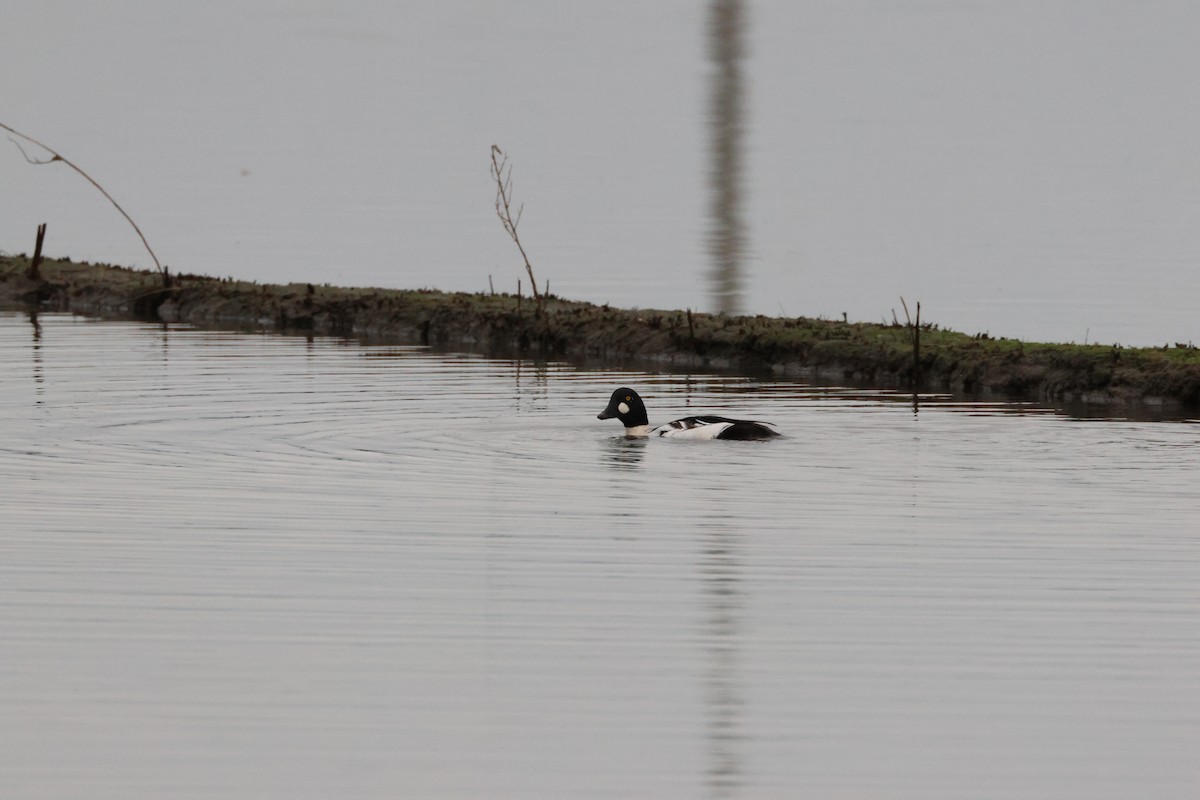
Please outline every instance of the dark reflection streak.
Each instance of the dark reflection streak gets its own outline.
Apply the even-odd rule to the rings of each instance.
[[[741,65],[745,52],[743,36],[745,13],[743,0],[713,0],[710,7],[709,46],[714,67],[712,75],[709,118],[712,160],[710,175],[710,192],[711,196],[709,248],[712,265],[712,300],[715,312],[734,314],[740,312],[742,287],[741,263],[746,237],[741,208],[744,98]]]
[[[737,669],[739,613],[741,602],[737,574],[737,562],[732,532],[719,522],[717,527],[704,537],[700,567],[706,607],[704,638],[708,655],[706,685],[706,726],[708,753],[705,781],[709,796],[716,798],[734,798],[743,780],[739,750],[741,735],[740,709],[742,704]]]
[[[164,366],[169,362],[170,328],[170,323],[163,322],[161,326],[161,333],[160,348],[162,359]]]
[[[41,350],[42,329],[36,310],[30,310],[28,314],[32,329],[32,345],[31,349],[32,363],[32,373],[35,391],[35,406],[40,406],[44,404],[44,393],[45,389],[44,368]]]
[[[527,406],[524,410],[531,411],[541,410],[546,406],[549,395],[549,364],[545,361],[536,360],[531,362],[533,366],[533,380],[532,385],[526,379],[523,386],[522,370],[526,363],[525,359],[512,359],[514,383],[514,398],[515,408],[518,412],[522,410],[523,403]]]

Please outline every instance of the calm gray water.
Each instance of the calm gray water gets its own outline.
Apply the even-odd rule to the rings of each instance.
[[[134,0],[25,2],[6,3],[0,31],[0,121],[47,142],[97,177],[138,221],[162,259],[179,270],[262,280],[470,290],[515,288],[522,262],[494,216],[488,157],[493,142],[511,154],[523,239],[541,278],[567,297],[631,307],[708,308],[708,129],[707,0],[564,0],[334,3],[328,0],[180,3]],[[751,0],[745,4],[747,309],[754,312],[889,321],[900,296],[922,301],[925,319],[956,329],[1039,340],[1157,345],[1198,341],[1200,234],[1200,4],[1186,0],[854,0]],[[31,250],[37,223],[49,223],[48,253],[150,266],[138,239],[100,195],[62,166],[33,167],[0,138],[0,250]]]
[[[1200,775],[1200,494],[1200,428],[1196,424],[1073,420],[1031,407],[930,403],[917,414],[893,396],[708,375],[677,376],[608,372],[336,341],[200,331],[42,315],[36,329],[24,315],[0,315],[0,643],[0,796],[16,798],[493,798],[566,797],[1194,798]],[[616,384],[643,388],[654,420],[706,409],[774,420],[789,436],[761,443],[627,441],[595,417]]]

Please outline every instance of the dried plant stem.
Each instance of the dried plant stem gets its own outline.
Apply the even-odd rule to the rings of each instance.
[[[80,167],[45,144],[0,122],[1,128],[18,137],[37,146],[50,153],[52,158],[45,160],[39,160],[31,158],[16,140],[10,139],[21,151],[27,162],[36,165],[42,165],[57,162],[61,162],[75,171],[95,187],[122,215],[130,224],[138,235],[153,260],[158,271],[165,274],[165,270],[141,230],[131,217],[101,185]]]
[[[913,347],[913,386],[915,391],[919,384],[921,378],[920,359],[920,302],[918,301],[916,305],[916,317],[915,321],[909,315],[909,310],[903,297],[900,297],[902,304],[905,311],[906,317],[911,334],[911,338]]]
[[[542,296],[538,291],[537,284],[530,261],[518,235],[517,229],[523,209],[523,204],[519,206],[514,217],[512,211],[513,196],[512,190],[511,167],[508,163],[508,157],[497,145],[491,145],[491,173],[497,187],[495,206],[496,212],[505,230],[516,245],[522,257],[529,278],[532,292],[539,309],[541,308]]]

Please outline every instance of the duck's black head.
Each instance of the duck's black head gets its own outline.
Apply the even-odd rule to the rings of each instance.
[[[649,425],[646,409],[640,396],[633,390],[627,387],[622,387],[614,391],[606,408],[596,417],[601,420],[615,418],[619,419],[626,428]]]

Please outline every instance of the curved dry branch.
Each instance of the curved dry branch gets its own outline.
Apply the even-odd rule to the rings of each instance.
[[[43,165],[57,162],[61,162],[75,171],[95,187],[121,214],[135,230],[160,273],[165,273],[164,269],[142,231],[130,216],[103,187],[80,167],[45,144],[0,122],[1,128],[16,136],[41,148],[52,155],[49,160],[39,160],[31,158],[16,140],[10,139],[22,153],[28,163],[36,165]]]

